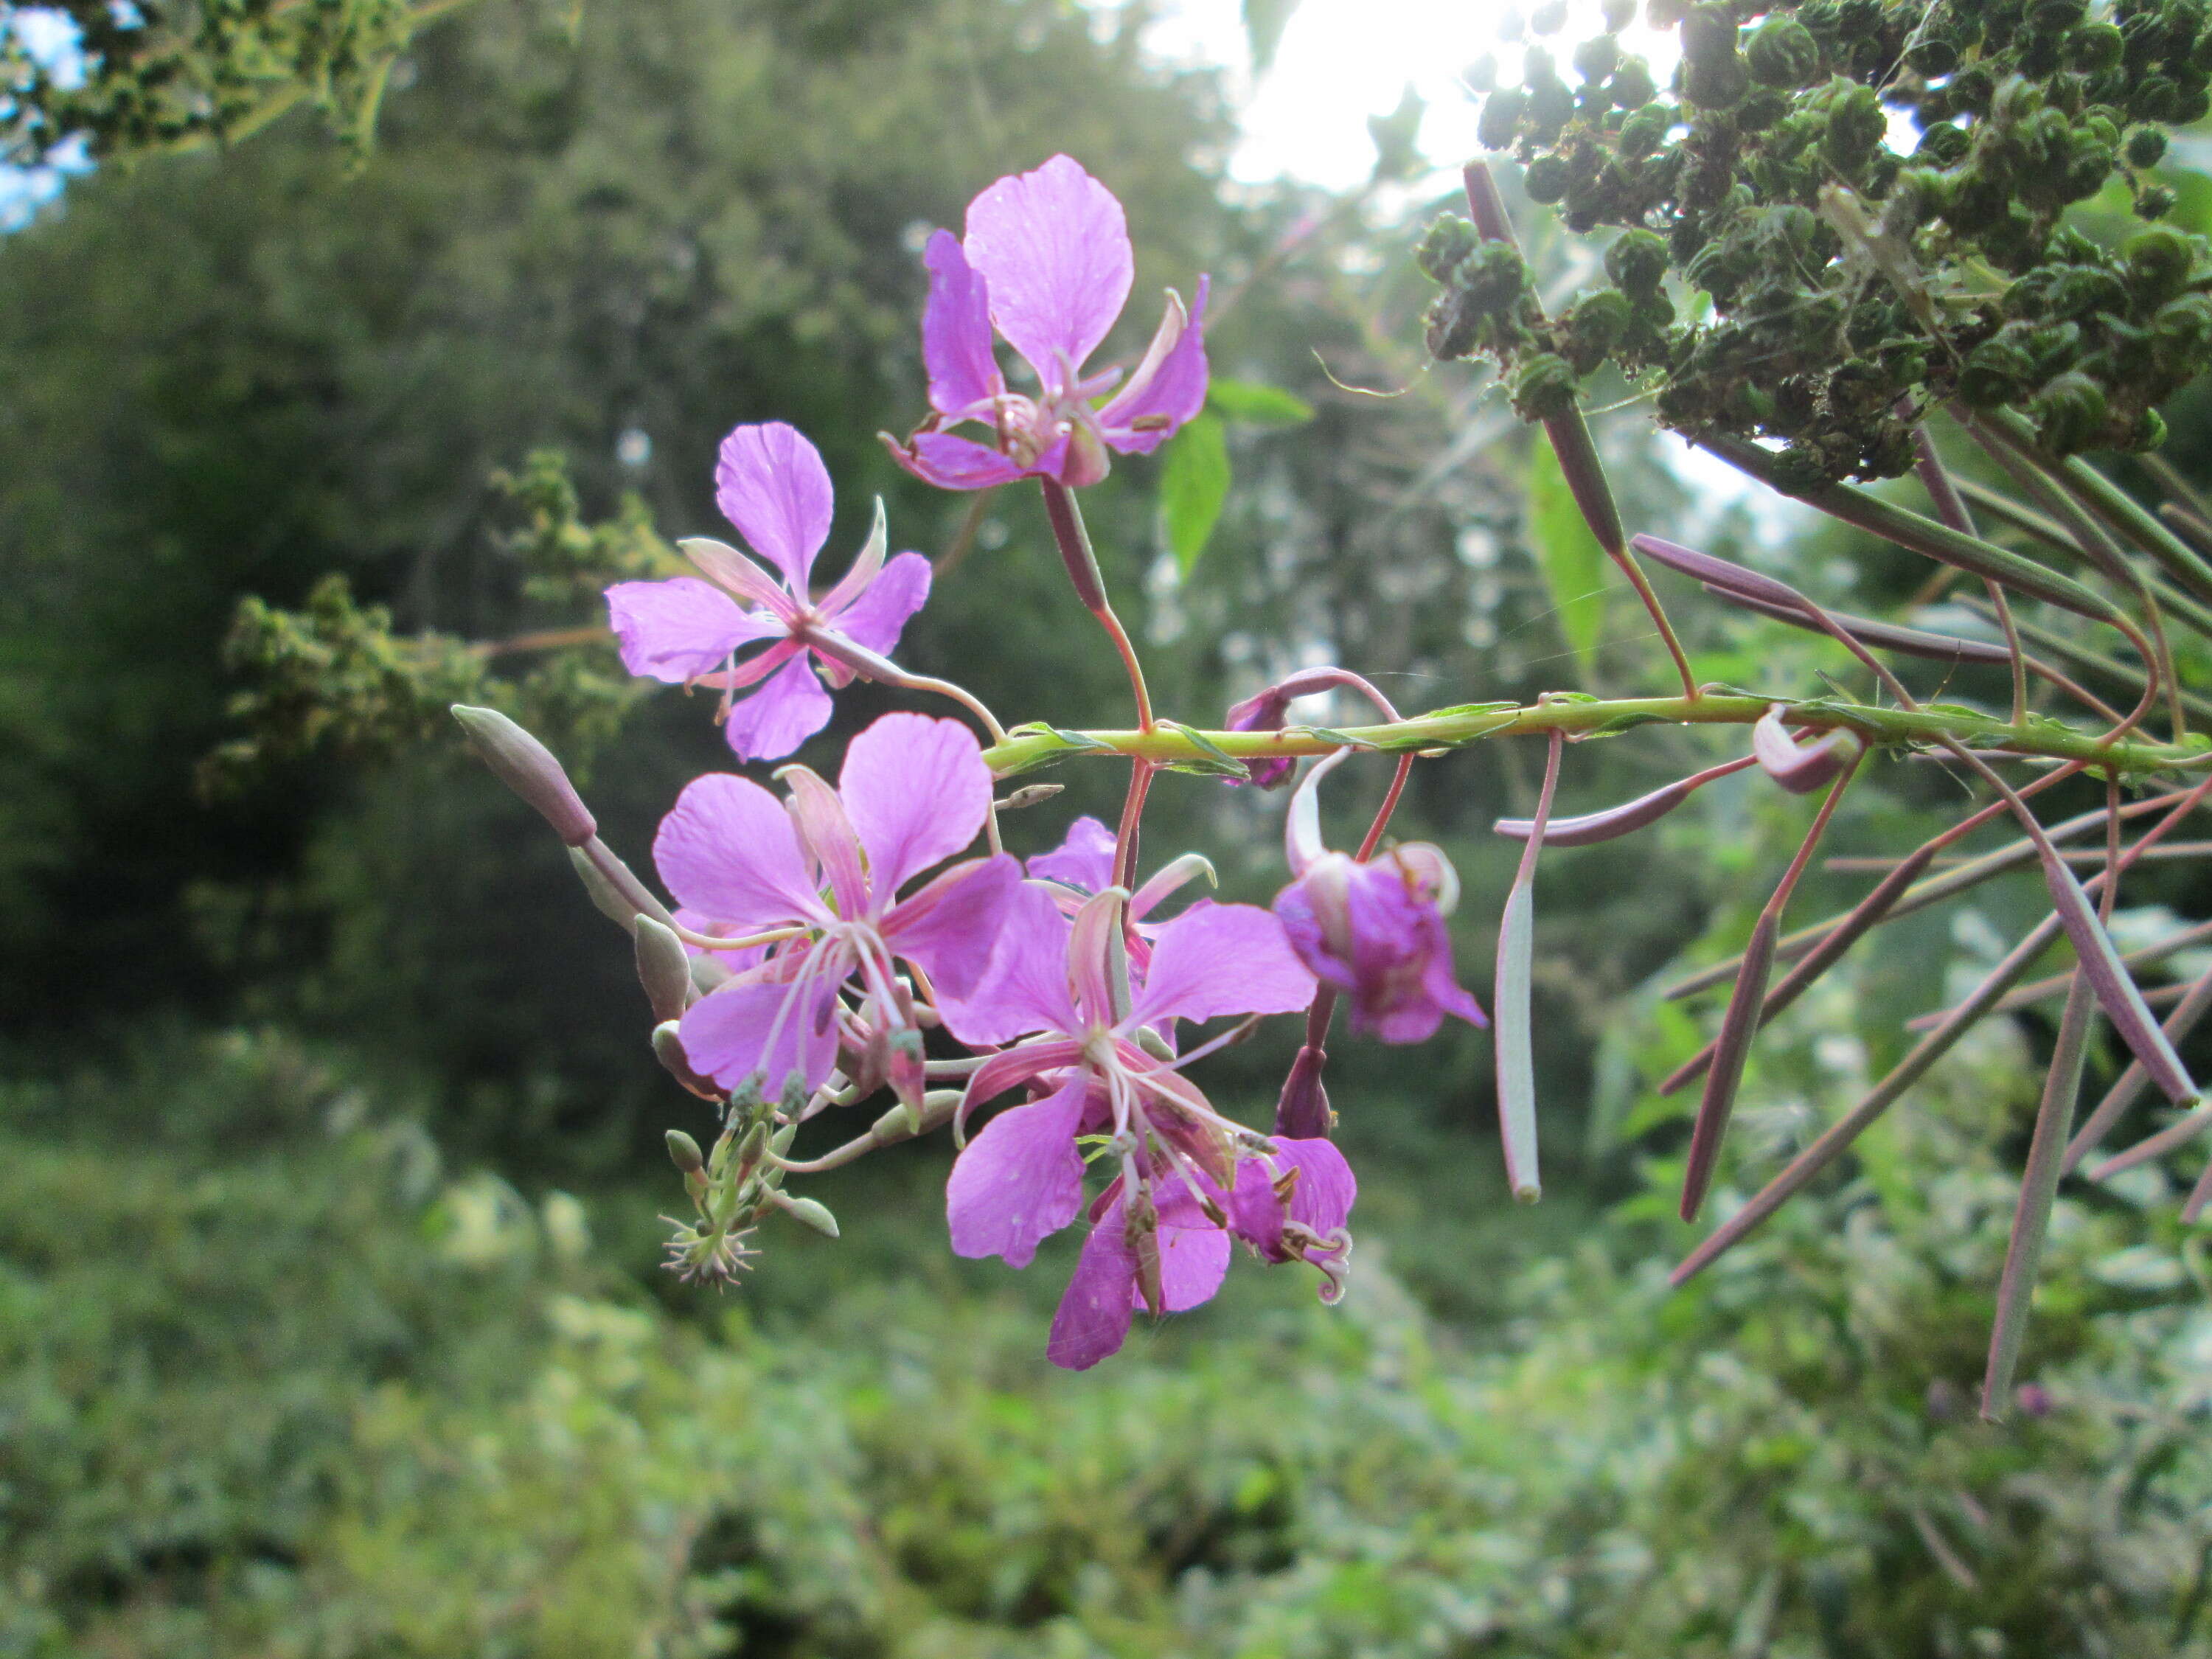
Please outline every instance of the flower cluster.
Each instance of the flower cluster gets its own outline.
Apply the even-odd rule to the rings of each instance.
[[[1331,1139],[1326,1104],[1262,1133],[1219,1110],[1191,1074],[1199,1062],[1270,1015],[1306,1014],[1308,1073],[1338,994],[1351,997],[1352,1030],[1399,1043],[1429,1036],[1447,1011],[1479,1024],[1482,1012],[1453,979],[1444,921],[1457,884],[1436,848],[1404,845],[1350,858],[1318,847],[1312,772],[1292,801],[1292,880],[1270,908],[1202,899],[1162,914],[1210,864],[1185,853],[1139,884],[1128,873],[1149,768],[1139,763],[1121,827],[1079,817],[1058,848],[1022,863],[1000,849],[992,762],[969,725],[914,712],[885,714],[850,740],[835,786],[805,764],[777,769],[781,794],[737,773],[711,773],[688,784],[661,824],[653,855],[670,908],[615,858],[550,754],[501,716],[459,711],[483,757],[560,831],[600,906],[630,928],[656,1020],[655,1054],[687,1089],[722,1106],[723,1131],[712,1151],[670,1137],[698,1216],[678,1228],[670,1263],[688,1276],[726,1278],[748,1261],[757,1218],[774,1211],[835,1234],[827,1210],[783,1191],[785,1179],[940,1127],[960,1144],[945,1200],[954,1252],[1028,1266],[1042,1241],[1082,1218],[1090,1224],[1047,1346],[1053,1362],[1081,1370],[1119,1349],[1139,1308],[1158,1316],[1188,1310],[1213,1295],[1238,1244],[1263,1262],[1310,1266],[1326,1302],[1344,1292],[1357,1181]],[[1171,291],[1158,331],[1128,371],[1090,368],[1127,298],[1134,264],[1120,204],[1072,160],[1060,156],[984,190],[969,209],[966,237],[933,236],[922,340],[933,414],[893,454],[913,474],[951,489],[1038,477],[1095,580],[1070,492],[1104,477],[1109,453],[1147,454],[1200,410],[1206,395],[1204,277],[1188,311]],[[680,544],[698,574],[618,583],[606,592],[611,629],[632,674],[717,690],[723,733],[741,761],[780,760],[828,724],[834,690],[857,678],[953,696],[1001,743],[1006,735],[972,696],[900,669],[890,656],[929,592],[930,565],[914,552],[890,557],[884,513],[844,577],[817,594],[811,568],[831,529],[832,484],[814,446],[787,424],[740,425],[721,445],[717,501],[745,545],[696,538]],[[790,1155],[803,1124],[883,1091],[896,1101],[863,1135],[811,1162]],[[1354,677],[1320,669],[1261,694],[1253,729],[1280,730],[1289,701]],[[1036,383],[1012,391],[994,354],[994,335],[1014,347]],[[1079,597],[1112,629],[1110,605],[1079,578]],[[1147,727],[1139,670],[1125,651]]]

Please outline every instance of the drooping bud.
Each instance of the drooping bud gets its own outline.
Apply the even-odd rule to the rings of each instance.
[[[1335,1121],[1322,1080],[1328,1058],[1325,1049],[1310,1045],[1301,1048],[1280,1092],[1277,1104],[1273,1133],[1279,1137],[1302,1139],[1325,1139],[1330,1135]]]
[[[684,1088],[703,1100],[720,1101],[723,1096],[712,1082],[699,1076],[691,1067],[678,1034],[677,1021],[671,1019],[653,1028],[651,1042],[656,1059]]]
[[[657,1023],[678,1019],[691,1000],[694,990],[690,957],[674,931],[649,917],[637,917],[633,939],[637,971]]]
[[[472,748],[499,780],[547,821],[568,847],[579,848],[596,836],[596,823],[557,760],[543,743],[507,716],[493,709],[456,704],[450,709]]]
[[[705,1167],[704,1157],[695,1139],[679,1128],[665,1131],[665,1143],[672,1162],[678,1170],[686,1176],[704,1174]]]
[[[778,1192],[773,1194],[773,1200],[776,1206],[797,1221],[829,1238],[836,1239],[841,1236],[838,1224],[831,1212],[819,1202],[810,1198],[793,1196]]]
[[[1018,811],[1038,805],[1054,797],[1064,791],[1066,786],[1059,783],[1045,783],[1026,786],[1017,789],[995,803],[1000,811]]]
[[[580,847],[570,847],[568,854],[574,870],[596,909],[627,930],[633,929],[638,915],[636,909],[614,888]]]

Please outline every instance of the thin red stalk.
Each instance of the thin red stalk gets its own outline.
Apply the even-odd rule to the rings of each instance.
[[[1403,793],[1415,757],[1409,753],[1400,758],[1389,786],[1373,820],[1355,855],[1356,861],[1364,863],[1371,858]]]
[[[1763,1018],[1765,994],[1781,919],[1791,895],[1844,794],[1855,776],[1864,751],[1860,750],[1832,783],[1798,850],[1758,919],[1717,1038],[1686,1159],[1680,1213],[1684,1221],[1694,1220],[1708,1191],[1753,1041]]]
[[[1923,424],[1913,428],[1917,471],[1942,521],[1966,535],[1978,535],[1978,529],[1969,509],[1957,490]],[[2006,640],[2011,669],[2013,694],[2011,723],[2016,726],[2024,726],[2027,710],[2027,665],[2007,599],[2000,585],[1985,579],[1985,586]]]

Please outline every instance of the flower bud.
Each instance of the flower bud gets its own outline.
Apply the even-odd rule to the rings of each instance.
[[[692,1069],[679,1036],[676,1020],[671,1019],[655,1027],[652,1035],[652,1046],[657,1060],[683,1087],[702,1099],[720,1101],[723,1096],[712,1082],[702,1078]]]
[[[2168,140],[2164,131],[2154,127],[2138,127],[2128,134],[2124,153],[2129,164],[2138,169],[2148,169],[2157,166],[2166,152]]]
[[[1632,298],[1656,290],[1666,273],[1668,259],[1665,240],[1653,232],[1632,228],[1625,232],[1607,249],[1604,264],[1607,276],[1626,294]]]
[[[541,742],[507,716],[493,709],[456,704],[450,709],[472,748],[499,780],[547,821],[568,847],[580,847],[596,835],[596,823],[557,760]]]
[[[794,1219],[830,1238],[836,1239],[840,1237],[838,1224],[831,1212],[817,1201],[810,1198],[792,1196],[780,1193],[775,1195],[774,1201],[777,1206]]]
[[[1416,264],[1431,279],[1441,283],[1449,281],[1455,269],[1478,246],[1479,237],[1470,221],[1446,213],[1429,226],[1415,254]]]
[[[1310,1045],[1301,1048],[1278,1097],[1273,1133],[1279,1137],[1304,1139],[1328,1138],[1335,1121],[1322,1080],[1327,1061],[1326,1050]]]
[[[1820,49],[1809,30],[1794,17],[1776,13],[1753,33],[1746,46],[1746,57],[1753,79],[1771,87],[1794,88],[1808,84],[1820,74]]]
[[[1136,1029],[1135,1038],[1138,1045],[1146,1054],[1164,1062],[1175,1060],[1175,1051],[1162,1035],[1148,1024]]]
[[[1552,353],[1541,353],[1527,359],[1516,376],[1512,396],[1513,407],[1524,421],[1535,421],[1571,413],[1575,407],[1578,380],[1572,367],[1565,358]]]
[[[1026,786],[1017,789],[996,803],[999,811],[1018,811],[1038,805],[1054,797],[1064,791],[1066,786],[1059,783],[1046,783]]]
[[[639,915],[635,908],[614,888],[580,847],[569,847],[568,854],[572,867],[597,910],[627,930],[633,927]]]
[[[702,1174],[705,1169],[705,1158],[696,1140],[686,1133],[678,1129],[671,1129],[665,1132],[665,1143],[672,1162],[678,1170],[686,1176]]]
[[[634,934],[635,958],[639,976],[658,1023],[678,1018],[692,998],[693,986],[690,957],[678,937],[668,927],[649,917],[638,916]]]

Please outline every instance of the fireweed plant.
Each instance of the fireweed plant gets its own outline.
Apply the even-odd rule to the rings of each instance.
[[[1210,730],[1162,717],[1099,571],[1078,500],[1120,454],[1151,452],[1200,411],[1206,392],[1203,277],[1126,374],[1091,362],[1130,295],[1133,260],[1120,203],[1067,156],[992,185],[926,249],[928,414],[890,450],[917,477],[956,491],[1035,479],[1074,592],[1127,671],[1135,724],[1108,732],[1002,724],[970,694],[891,663],[901,626],[927,596],[927,567],[875,534],[840,581],[817,594],[811,566],[830,526],[830,483],[811,443],[785,425],[741,427],[724,443],[719,502],[744,544],[684,544],[701,575],[611,588],[613,629],[633,673],[712,688],[739,759],[777,760],[824,721],[830,691],[857,676],[957,702],[963,718],[892,713],[852,739],[836,787],[799,765],[775,773],[784,793],[722,772],[686,787],[652,849],[671,907],[617,856],[544,745],[490,709],[455,708],[478,753],[559,832],[596,903],[632,933],[660,1063],[722,1115],[713,1148],[668,1135],[696,1210],[671,1243],[670,1266],[689,1276],[732,1275],[774,1211],[835,1236],[835,1220],[786,1182],[939,1129],[954,1141],[946,1208],[952,1249],[1026,1267],[1042,1239],[1083,1218],[1090,1231],[1048,1341],[1056,1364],[1086,1368],[1120,1347],[1137,1309],[1163,1316],[1209,1298],[1235,1253],[1316,1270],[1324,1300],[1341,1293],[1357,1183],[1333,1142],[1325,1043],[1340,1000],[1355,1037],[1413,1044],[1451,1018],[1492,1026],[1504,1152],[1516,1196],[1540,1194],[1529,1003],[1539,855],[1633,835],[1719,777],[1749,769],[1808,802],[1809,825],[1738,957],[1676,988],[1730,986],[1712,1042],[1660,1088],[1698,1088],[1680,1212],[1700,1214],[1757,1032],[1873,929],[2008,869],[2039,865],[2052,910],[1869,1094],[1717,1227],[1675,1273],[1696,1274],[1834,1160],[2065,936],[2075,954],[1999,1291],[1983,1407],[2004,1407],[2056,1187],[2154,1087],[2180,1115],[2089,1177],[2169,1153],[2212,1122],[2173,1046],[2212,1000],[2210,975],[2160,1025],[2106,928],[2124,874],[2212,794],[2212,743],[2189,730],[2170,626],[2212,635],[2212,519],[2186,490],[2153,514],[2081,455],[2158,444],[2156,404],[2212,361],[2212,259],[2202,240],[2155,223],[2109,248],[2064,223],[2067,206],[2104,191],[2154,221],[2173,199],[2148,177],[2169,124],[2205,113],[2212,32],[2194,4],[1696,5],[1654,1],[1651,21],[1681,30],[1684,64],[1668,92],[1609,35],[1574,51],[1572,86],[1531,46],[1522,85],[1490,97],[1480,131],[1580,232],[1610,227],[1606,287],[1546,315],[1486,164],[1467,170],[1468,211],[1431,228],[1418,258],[1440,289],[1427,320],[1433,354],[1493,362],[1522,416],[1543,427],[1583,517],[1650,611],[1680,682],[1629,699],[1567,692],[1403,714],[1358,673],[1321,665],[1255,691]],[[1984,637],[1832,612],[1780,579],[1626,526],[1579,412],[1581,382],[1609,362],[1655,396],[1659,420],[1765,483],[1936,563],[1923,601],[1963,574],[1986,599]],[[1541,738],[1547,762],[1534,816],[1495,825],[1524,849],[1505,895],[1489,1018],[1458,978],[1443,921],[1462,896],[1441,851],[1387,836],[1415,761],[1509,736]],[[1981,796],[1837,918],[1784,932],[1789,899],[1838,805],[1875,750],[1942,760]],[[1161,772],[1275,789],[1310,758],[1285,812],[1285,884],[1271,908],[1182,900],[1200,855],[1144,867],[1139,831]],[[1644,571],[1647,561],[1698,581],[1715,599],[1825,635],[1872,693],[1796,698],[1700,682]],[[1607,811],[1552,813],[1568,745],[1656,722],[1745,727],[1743,753]],[[1127,763],[1119,822],[1083,819],[1026,868],[1000,849],[997,815],[1054,793],[1004,781],[1081,757]],[[1231,1120],[1203,1092],[1204,1060],[1267,1017],[1303,1012],[1305,1037],[1266,1129]],[[1353,755],[1392,756],[1391,781],[1356,849],[1322,843],[1317,791]],[[2078,1129],[2073,1121],[2089,1036],[2101,1017],[2134,1062]],[[2009,671],[2008,709],[1936,702],[1904,674],[1932,679],[1968,663]],[[890,1108],[825,1156],[792,1158],[798,1127],[889,1089]],[[1953,480],[1928,429],[1943,420],[1996,460],[2017,496]],[[1298,723],[1297,704],[1325,691],[1365,700],[1374,720],[1341,730]],[[2103,787],[2101,808],[2045,825],[2033,798],[2070,778]],[[1969,863],[1942,856],[1970,832],[2009,819],[2022,839]],[[1916,472],[1929,513],[1850,483]],[[1970,497],[2031,547],[2016,551],[1977,530]],[[2076,684],[2069,669],[2130,690],[2115,709]],[[1892,146],[1897,111],[1919,129],[1903,154]],[[1030,371],[1015,391],[999,342]]]

